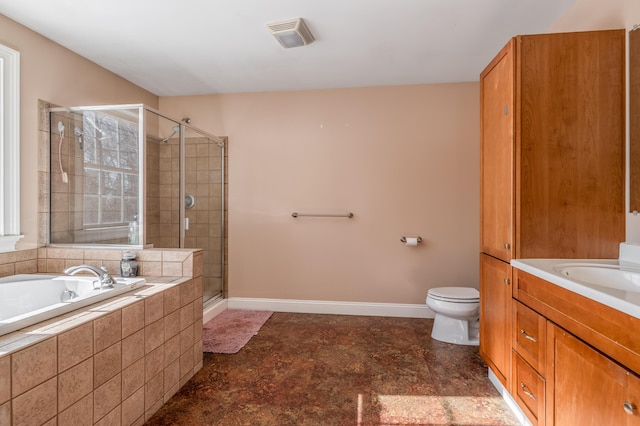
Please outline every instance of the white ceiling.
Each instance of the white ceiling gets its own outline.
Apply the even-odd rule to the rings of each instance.
[[[477,81],[479,73],[500,48],[514,35],[542,33],[576,0],[54,0],[0,0],[1,13],[159,96],[333,88]],[[268,22],[303,17],[317,41],[307,46],[284,50],[269,33],[264,24]]]

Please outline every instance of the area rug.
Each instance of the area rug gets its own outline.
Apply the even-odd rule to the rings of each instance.
[[[203,352],[231,354],[236,353],[251,339],[271,316],[274,312],[270,311],[230,310],[226,310],[203,325]]]

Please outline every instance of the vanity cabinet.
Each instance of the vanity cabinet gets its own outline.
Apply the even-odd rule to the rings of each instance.
[[[510,40],[480,75],[481,125],[481,252],[504,264],[505,269],[513,258],[617,258],[619,242],[625,239],[624,184],[625,146],[625,30],[601,31],[517,36]],[[483,259],[480,288],[480,353],[497,377],[510,389],[512,383],[511,372],[515,362],[510,350],[500,350],[511,342],[511,303],[496,288],[498,264]],[[522,352],[519,359],[531,366],[531,360]],[[510,319],[504,325],[500,319],[504,315]]]
[[[640,425],[640,343],[636,333],[640,324],[640,320],[513,267],[512,383],[510,393],[532,424],[549,426],[580,425]]]

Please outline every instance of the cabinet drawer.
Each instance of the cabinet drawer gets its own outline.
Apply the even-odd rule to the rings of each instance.
[[[518,301],[514,301],[513,308],[513,320],[515,325],[513,329],[513,348],[537,371],[544,376],[545,358],[546,325],[547,323],[545,318]]]
[[[545,381],[523,358],[519,356],[517,352],[513,351],[512,392],[516,401],[520,407],[534,425],[545,425]]]

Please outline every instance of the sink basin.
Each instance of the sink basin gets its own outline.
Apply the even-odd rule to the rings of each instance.
[[[640,293],[640,270],[637,269],[623,268],[617,265],[572,264],[559,264],[553,268],[556,272],[563,276],[575,281],[621,291]]]

